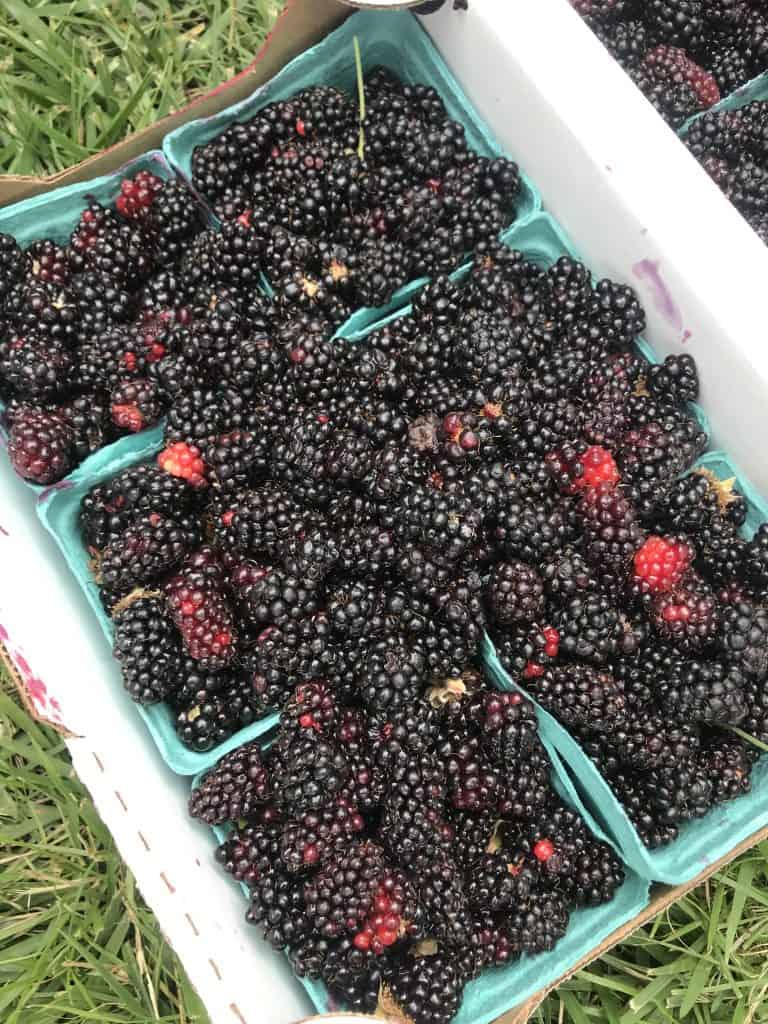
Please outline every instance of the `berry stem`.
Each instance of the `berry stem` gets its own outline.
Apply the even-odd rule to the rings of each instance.
[[[355,55],[356,73],[358,90],[359,110],[359,121],[360,125],[359,132],[358,156],[361,161],[365,158],[365,141],[364,122],[366,114],[365,99],[365,91],[361,53],[358,37],[354,35],[353,42]]]
[[[768,752],[768,745],[745,731],[734,725],[728,725],[727,729],[738,736],[747,743],[764,752]]]

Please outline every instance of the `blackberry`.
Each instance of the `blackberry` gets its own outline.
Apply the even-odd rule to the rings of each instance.
[[[747,713],[740,726],[748,735],[757,739],[764,743],[768,743],[768,689],[763,684],[749,680],[745,686],[744,691],[744,698],[747,709]]]
[[[242,489],[258,481],[267,471],[267,447],[263,440],[248,431],[234,430],[218,436],[207,442],[203,449],[207,478],[214,490],[220,493],[231,493]]]
[[[467,738],[460,734],[444,738],[438,745],[438,753],[445,765],[448,779],[449,803],[458,810],[470,810],[477,811],[489,809],[497,804],[499,799],[500,781],[498,770],[485,759],[479,740],[475,738]]]
[[[358,682],[362,702],[372,712],[401,707],[407,703],[419,698],[427,681],[425,656],[419,646],[406,638],[392,634],[372,645],[362,664]]]
[[[644,11],[644,19],[651,33],[670,45],[683,47],[692,52],[700,51],[705,41],[705,5],[698,0],[649,0]]]
[[[474,909],[496,913],[527,904],[534,881],[531,872],[513,863],[508,863],[508,859],[504,854],[492,853],[485,855],[473,865],[472,872],[468,879],[466,888],[468,901]]]
[[[560,603],[579,594],[597,589],[597,581],[591,568],[577,551],[567,550],[556,554],[554,558],[543,565],[541,571],[546,596],[549,600]]]
[[[287,574],[279,569],[273,569],[268,571],[248,588],[243,604],[243,609],[247,617],[255,624],[273,624],[281,628],[289,619],[299,619],[315,613],[318,609],[318,603],[315,593],[300,580]]]
[[[327,451],[324,443],[330,431],[329,419],[322,413],[309,411],[296,414],[287,425],[283,437],[275,443],[271,455],[271,471],[273,476],[287,487],[298,501],[318,507],[327,506],[333,494],[333,485],[327,474],[325,466]]]
[[[527,907],[517,909],[509,916],[504,927],[510,948],[515,956],[524,953],[532,955],[552,950],[567,931],[569,916],[566,897],[556,892],[543,892],[537,894]]]
[[[641,770],[665,768],[671,769],[695,757],[700,747],[700,734],[697,726],[675,718],[667,712],[663,715],[655,713],[647,708],[640,709],[628,716],[626,722],[619,725],[611,732],[617,759],[624,765]]]
[[[163,413],[164,405],[156,384],[146,378],[120,382],[112,391],[110,397],[111,418],[116,427],[131,433],[137,433],[156,423]]]
[[[291,691],[298,683],[320,678],[330,678],[336,666],[337,653],[331,645],[330,628],[327,617],[323,612],[301,620],[289,621],[280,629],[273,626],[267,627],[259,636],[255,645],[244,654],[243,661],[253,685],[254,692],[263,709],[280,707]]]
[[[233,430],[251,428],[248,404],[241,394],[231,389],[225,388],[208,390],[195,387],[181,392],[170,405],[164,432],[164,440],[167,445],[182,442],[196,446],[202,449],[215,438]]]
[[[667,356],[663,362],[649,367],[647,375],[647,386],[652,395],[660,399],[681,402],[695,401],[699,394],[699,381],[696,365],[693,357],[687,354],[677,356],[673,355]]]
[[[219,761],[213,770],[206,775],[202,782],[193,792],[189,801],[189,814],[210,826],[250,818],[256,813],[256,809],[269,803],[272,797],[268,772],[263,762],[259,743],[252,742],[234,750]]]
[[[80,514],[80,523],[86,543],[97,548],[103,548],[112,537],[123,532],[140,514],[152,512],[187,515],[196,504],[196,494],[183,479],[169,475],[153,464],[141,464],[124,470],[111,479],[90,489],[82,499]]]
[[[762,522],[744,551],[745,571],[747,578],[752,586],[762,591],[768,588],[768,524]]]
[[[511,768],[521,762],[527,761],[529,754],[538,746],[538,727],[535,709],[532,703],[517,692],[503,693],[487,692],[480,695],[471,702],[467,713],[479,730],[484,748],[493,763],[501,767]]]
[[[477,542],[481,525],[481,518],[469,499],[459,495],[448,495],[419,485],[404,496],[399,506],[397,526],[404,540],[410,540],[439,550],[446,561],[455,562]]]
[[[319,737],[312,735],[303,735],[295,738],[287,747],[279,752],[272,768],[272,785],[277,806],[289,813],[294,814],[318,810],[327,804],[340,792],[348,778],[348,765],[341,751]]]
[[[561,655],[599,665],[605,664],[617,654],[630,654],[637,649],[644,637],[644,629],[642,623],[630,621],[624,613],[617,610],[609,599],[599,594],[587,594],[573,598],[552,618],[553,625],[558,634],[558,648]]]
[[[508,625],[521,622],[533,622],[542,613],[544,606],[544,585],[542,579],[534,568],[521,562],[498,563],[494,568],[486,590],[486,596],[496,623]]]
[[[689,720],[717,724],[738,724],[746,715],[746,705],[744,699],[744,678],[738,665],[708,660],[688,660],[677,657],[669,660],[659,682],[654,684],[656,693],[665,711],[684,716]]]
[[[338,536],[333,532],[320,528],[306,530],[289,538],[283,548],[285,569],[290,575],[304,579],[309,587],[318,587],[334,568],[340,557],[340,546]]]
[[[221,671],[213,672],[200,668],[195,660],[185,654],[181,675],[181,684],[170,694],[169,701],[176,710],[185,710],[205,703],[214,696],[222,694],[234,685],[234,676],[228,671]]]
[[[224,742],[240,728],[241,723],[236,712],[231,706],[230,697],[232,691],[224,690],[206,697],[203,701],[195,700],[188,706],[180,708],[176,720],[176,731],[179,739],[187,748],[197,752],[206,752]]]
[[[410,866],[412,879],[425,913],[430,935],[434,937],[441,948],[459,950],[470,944],[472,932],[472,915],[463,876],[451,853],[444,850],[437,852],[426,850],[416,856]]]
[[[297,944],[291,947],[289,951],[289,958],[296,977],[317,980],[321,978],[328,958],[335,945],[330,941],[310,934],[304,938],[300,939]]]
[[[81,461],[111,442],[115,437],[117,432],[110,420],[107,394],[93,394],[74,396],[59,407],[59,412],[65,419],[73,432],[75,457],[77,461]]]
[[[715,733],[706,740],[700,756],[700,762],[713,783],[713,802],[718,803],[736,798],[751,791],[751,773],[752,767],[748,749],[743,741],[737,737],[726,733]]]
[[[264,484],[255,489],[243,491],[215,504],[212,509],[214,535],[223,549],[244,555],[257,557],[263,554],[271,558],[279,558],[285,545],[300,533],[309,520],[307,513],[300,509],[287,491],[273,484]]]
[[[504,790],[499,806],[499,814],[507,819],[519,819],[534,818],[551,802],[552,796],[551,778],[552,764],[543,746],[538,742],[526,759],[507,769],[504,779]]]
[[[643,63],[635,67],[627,68],[631,78],[664,120],[674,128],[678,128],[690,117],[704,109],[694,87],[684,80],[681,75],[673,71],[671,75],[665,74],[663,70]]]
[[[386,771],[397,764],[406,763],[410,757],[433,752],[438,739],[440,724],[438,712],[426,701],[420,700],[402,706],[370,714],[368,719],[370,744],[374,761]]]
[[[736,664],[743,675],[758,682],[763,682],[768,675],[768,612],[762,607],[746,601],[742,601],[722,611],[722,619],[720,629],[720,641],[730,663]]]
[[[711,590],[700,581],[691,578],[671,591],[655,596],[651,611],[651,621],[661,637],[683,652],[700,650],[713,643],[717,636],[720,620],[718,605]]]
[[[678,826],[674,820],[670,820],[664,808],[659,808],[652,802],[647,776],[642,773],[625,772],[614,776],[611,780],[611,787],[637,832],[644,845],[652,850],[665,846],[676,839],[679,833]]]
[[[234,655],[236,640],[232,612],[222,588],[217,581],[198,569],[190,567],[184,569],[165,584],[164,591],[169,608],[189,654],[194,659],[203,667],[214,669],[223,667],[231,661]]]
[[[38,339],[33,336],[12,338],[6,342],[0,342],[0,382],[20,398],[32,402],[43,402],[52,400],[66,391],[72,382],[73,363],[71,354],[61,342],[51,339]]]
[[[586,544],[586,554],[591,564],[611,572],[620,572],[625,569],[636,548],[640,545],[641,535],[636,522],[635,511],[631,503],[619,489],[607,484],[601,484],[597,487],[587,490],[580,500],[579,513],[583,522]]]
[[[329,592],[327,603],[329,617],[333,630],[342,637],[354,637],[361,638],[380,631],[383,626],[381,593],[377,586],[357,581],[351,581],[340,585]],[[377,630],[374,626],[374,620],[377,616],[381,627]]]
[[[558,658],[560,637],[558,632],[554,627],[548,626],[542,627],[532,624],[496,633],[493,638],[497,654],[502,665],[513,677],[521,676],[525,679],[533,678],[542,675],[546,666],[553,663]]]
[[[14,471],[22,478],[38,485],[52,484],[62,479],[74,468],[74,439],[71,427],[63,415],[54,411],[48,411],[30,406],[23,406],[16,414],[8,435],[8,455]]]
[[[444,955],[437,954],[403,961],[387,977],[384,988],[385,996],[389,994],[398,1013],[419,1024],[449,1024],[460,1008],[465,980],[454,959]]]
[[[123,684],[133,700],[142,704],[153,704],[170,697],[182,681],[183,659],[179,637],[167,616],[162,600],[158,597],[138,596],[121,603],[113,614],[114,632],[113,654],[120,664]]]
[[[228,874],[251,888],[263,877],[271,872],[279,862],[279,841],[280,831],[279,824],[273,821],[240,827],[232,833],[228,837],[215,851],[216,860]]]
[[[621,721],[626,707],[626,698],[621,685],[609,674],[588,666],[575,664],[549,667],[541,677],[531,680],[529,685],[534,695],[545,708],[557,716],[566,727],[584,725],[603,731],[613,730]]]
[[[617,461],[623,480],[634,485],[639,495],[652,504],[656,502],[668,481],[690,467],[701,452],[706,448],[707,437],[696,421],[685,415],[670,413],[661,421],[653,421],[625,435],[621,448],[617,453]]]
[[[316,932],[327,938],[341,937],[345,932],[355,933],[371,910],[380,882],[389,869],[383,850],[368,840],[351,844],[342,856],[324,867],[303,885],[303,897],[307,913]]]
[[[8,295],[24,274],[25,263],[23,254],[14,237],[8,234],[0,233],[0,309],[4,304]]]
[[[134,587],[152,582],[179,564],[199,540],[199,531],[192,520],[180,521],[158,512],[150,512],[137,517],[121,534],[109,539],[97,562],[97,571],[100,584],[112,592],[125,593]]]
[[[383,975],[380,959],[373,953],[360,950],[348,939],[342,939],[331,951],[326,958],[322,971],[322,976],[330,991],[345,1006],[352,1012],[373,1013],[377,1008]]]
[[[308,730],[327,736],[332,735],[337,726],[341,710],[334,694],[327,684],[319,680],[298,684],[284,709],[281,720],[282,736],[292,737],[292,730]]]
[[[743,497],[728,484],[697,470],[672,482],[666,491],[663,500],[657,508],[657,515],[676,530],[699,534],[722,518],[735,527],[743,524],[746,513],[746,506]]]
[[[454,831],[454,849],[456,860],[467,878],[471,879],[475,866],[498,845],[495,835],[499,819],[495,809],[478,812],[454,812],[451,821]]]
[[[114,325],[84,341],[80,347],[78,357],[79,363],[78,367],[79,379],[84,386],[93,389],[103,388],[111,390],[119,385],[123,381],[146,377],[147,368],[146,355],[135,335],[122,325]]]
[[[621,863],[607,843],[594,839],[578,813],[554,799],[551,806],[533,821],[519,826],[516,835],[518,841],[516,848],[526,853],[537,866],[545,885],[552,885],[572,903],[581,906],[596,906],[610,901],[624,880],[625,874]]]
[[[283,863],[289,872],[296,873],[313,869],[342,853],[349,843],[351,836],[363,830],[364,822],[356,806],[340,796],[317,811],[308,811],[284,826],[280,842],[281,856]]]
[[[509,559],[519,559],[534,565],[551,558],[567,546],[573,538],[573,525],[560,509],[525,498],[513,497],[500,514],[492,535]]]
[[[280,868],[275,868],[256,879],[251,889],[251,904],[245,918],[249,923],[260,926],[264,937],[275,949],[284,949],[290,946],[295,946],[311,929],[311,924],[305,909],[300,886],[293,877]]]

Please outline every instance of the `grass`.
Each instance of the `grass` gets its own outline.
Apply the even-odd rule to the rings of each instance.
[[[173,952],[169,949],[85,790],[72,772],[64,744],[55,733],[34,723],[13,698],[7,680],[0,692],[0,1020],[8,1024],[208,1024],[208,1018]],[[42,175],[62,169],[159,118],[248,64],[280,5],[279,0],[3,0],[0,25],[0,172]],[[533,1018],[540,1024],[768,1024],[768,844],[763,843],[549,997]]]

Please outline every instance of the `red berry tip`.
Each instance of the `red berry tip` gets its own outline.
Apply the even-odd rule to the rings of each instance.
[[[541,862],[544,863],[550,859],[555,853],[555,848],[553,843],[547,838],[536,843],[533,849],[534,856]]]

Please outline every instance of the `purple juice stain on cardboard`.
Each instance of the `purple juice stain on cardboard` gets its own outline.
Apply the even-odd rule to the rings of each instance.
[[[660,267],[660,261],[645,259],[635,264],[632,269],[636,278],[647,287],[650,292],[656,308],[667,321],[680,332],[684,330],[682,314],[661,274]],[[690,333],[686,332],[689,338]]]

